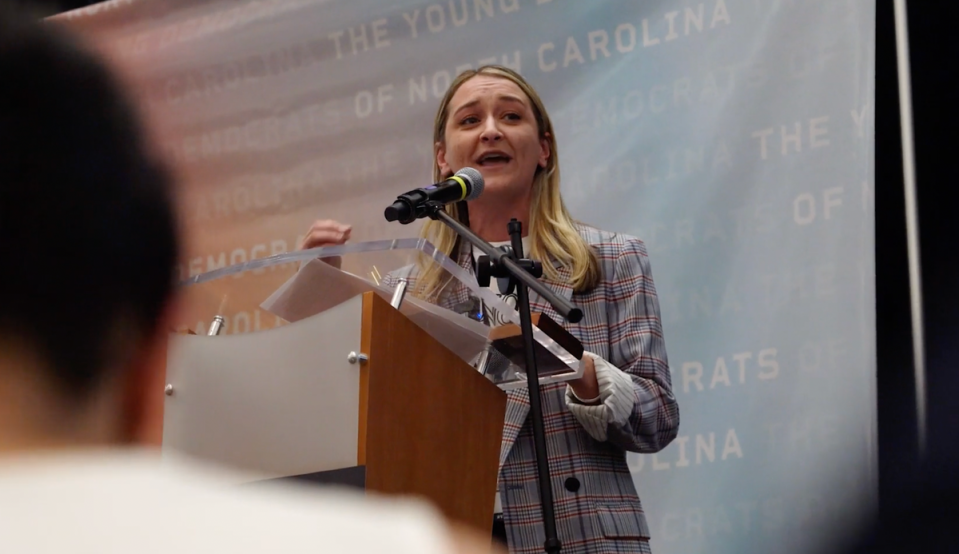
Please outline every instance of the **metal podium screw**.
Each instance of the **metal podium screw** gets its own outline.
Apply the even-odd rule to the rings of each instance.
[[[172,384],[167,384],[165,388],[165,394],[168,396],[173,396],[174,392],[174,388]]]
[[[225,323],[224,317],[220,315],[216,315],[211,323],[210,327],[208,331],[208,336],[216,336],[220,335]]]
[[[399,309],[402,304],[407,289],[408,283],[407,279],[400,279],[395,289],[390,303],[394,309]]]
[[[369,358],[366,354],[361,353],[357,354],[355,351],[351,351],[348,356],[347,359],[350,364],[363,363],[367,362]]]

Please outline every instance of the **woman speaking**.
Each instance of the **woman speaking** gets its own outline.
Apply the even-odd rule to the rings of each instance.
[[[522,222],[524,251],[532,259],[543,261],[545,285],[583,309],[584,319],[564,326],[585,348],[583,377],[567,383],[542,387],[543,408],[558,535],[565,553],[650,552],[647,522],[626,461],[626,452],[655,453],[667,446],[678,433],[679,409],[673,394],[657,298],[645,246],[639,239],[586,226],[573,220],[562,201],[556,139],[544,105],[530,85],[514,71],[500,66],[486,66],[459,74],[439,104],[434,127],[434,182],[442,181],[464,167],[476,167],[484,177],[485,189],[479,199],[447,206],[447,211],[495,246],[509,244],[507,223],[514,218]],[[507,543],[511,552],[541,552],[545,541],[527,388],[509,391],[501,453],[497,508],[493,534]],[[460,303],[468,291],[437,265],[427,262],[406,269],[410,292],[449,309]],[[428,221],[422,231],[428,240],[470,272],[480,254],[440,221]],[[315,222],[304,240],[303,248],[343,243],[349,238],[349,227],[329,220]],[[553,308],[532,294],[531,309],[563,321]],[[487,314],[491,324],[501,324],[498,314]],[[494,279],[490,286],[499,293]]]

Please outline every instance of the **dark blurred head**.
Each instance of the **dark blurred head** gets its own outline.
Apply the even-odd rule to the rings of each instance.
[[[56,407],[63,420],[52,422],[67,434],[93,410],[119,419],[132,416],[103,406],[107,396],[118,408],[134,402],[129,393],[148,359],[155,358],[165,332],[160,323],[170,304],[178,245],[170,185],[163,167],[151,157],[136,112],[115,78],[94,52],[53,24],[44,22],[0,4],[0,326],[0,394],[35,395],[35,401],[23,408],[27,416],[44,406]]]

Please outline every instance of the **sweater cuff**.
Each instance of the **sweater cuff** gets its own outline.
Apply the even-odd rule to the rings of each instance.
[[[577,397],[571,387],[567,385],[566,402],[571,412],[583,426],[589,435],[599,441],[607,441],[607,430],[610,425],[621,426],[626,424],[634,406],[635,398],[632,377],[597,355],[586,352],[593,360],[600,393],[598,398],[592,400],[595,404],[590,404],[590,400],[584,400]]]

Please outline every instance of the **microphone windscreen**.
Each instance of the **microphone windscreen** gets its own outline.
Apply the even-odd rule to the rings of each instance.
[[[470,167],[466,167],[457,172],[455,175],[471,183],[470,192],[466,199],[467,201],[477,199],[482,193],[485,185],[482,174],[477,170]]]

